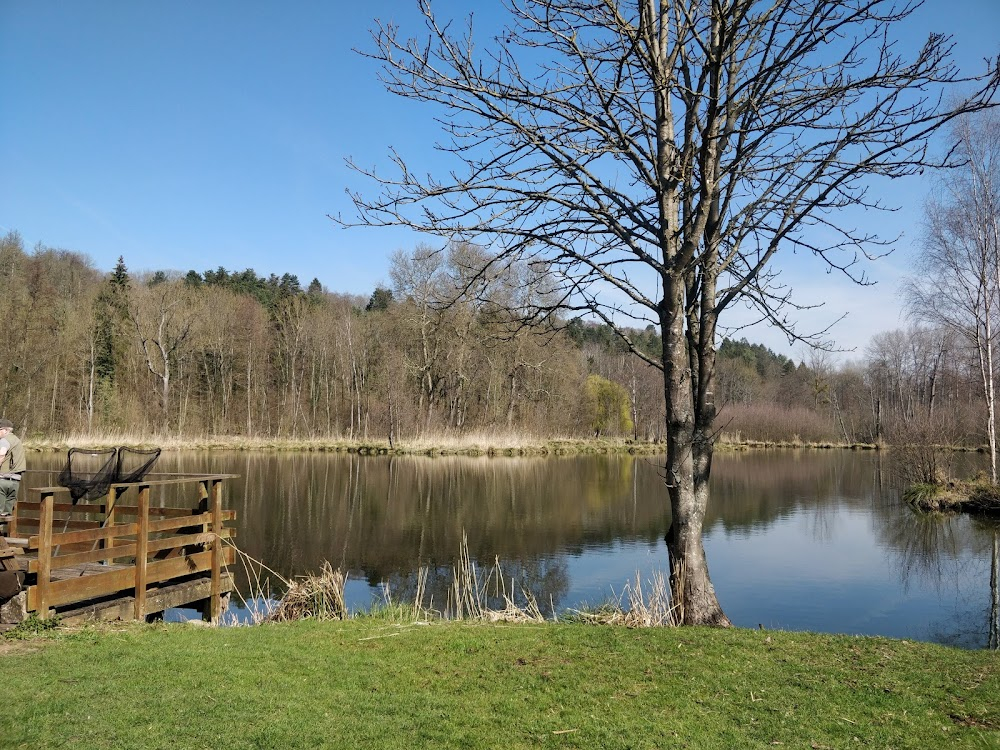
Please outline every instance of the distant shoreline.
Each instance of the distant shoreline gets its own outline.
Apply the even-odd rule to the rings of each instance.
[[[52,438],[25,438],[25,448],[35,452],[56,452],[74,448],[104,448],[125,445],[133,447],[159,447],[165,450],[307,452],[321,452],[363,455],[496,456],[651,455],[666,453],[665,442],[649,442],[612,438],[575,439],[571,438],[535,438],[530,436],[497,434],[439,435],[396,441],[391,446],[388,440],[356,440],[332,438],[261,438],[241,436],[197,436],[187,437],[123,434],[119,435],[75,435]],[[722,453],[756,450],[783,449],[828,450],[879,450],[886,447],[871,443],[814,443],[795,441],[728,441],[724,438],[716,445],[716,451]],[[982,449],[956,446],[950,449],[958,451],[976,451]]]

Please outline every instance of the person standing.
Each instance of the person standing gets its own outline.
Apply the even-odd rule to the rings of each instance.
[[[26,468],[26,463],[24,447],[19,438],[13,434],[13,423],[4,417],[0,422],[0,515],[10,515],[16,502],[18,489],[22,473]]]

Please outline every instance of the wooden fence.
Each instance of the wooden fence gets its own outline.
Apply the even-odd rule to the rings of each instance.
[[[103,610],[105,617],[141,620],[170,608],[196,603],[206,618],[217,624],[223,611],[223,595],[233,588],[226,567],[234,562],[234,548],[223,541],[234,537],[234,530],[223,525],[235,518],[235,512],[223,508],[223,483],[236,475],[156,475],[137,483],[111,485],[108,495],[96,503],[73,503],[66,487],[44,487],[28,491],[28,500],[18,502],[6,541],[24,551],[20,566],[26,573],[26,609],[42,618],[76,609]],[[172,498],[151,504],[151,493],[155,491]]]

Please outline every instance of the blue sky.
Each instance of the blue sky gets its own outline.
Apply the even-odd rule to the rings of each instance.
[[[384,0],[380,3],[225,1],[136,2],[121,0],[0,0],[0,231],[18,230],[29,247],[39,244],[82,252],[107,271],[122,254],[131,269],[253,268],[260,274],[294,272],[304,284],[316,276],[328,289],[366,295],[387,278],[387,258],[396,248],[410,249],[422,238],[399,229],[339,229],[325,215],[351,211],[343,189],[365,183],[344,165],[348,156],[365,165],[385,165],[389,145],[432,169],[437,163],[430,149],[438,133],[430,110],[385,94],[378,82],[374,65],[351,50],[370,47],[368,33],[375,15],[419,32],[416,0]],[[833,331],[842,345],[863,348],[871,333],[900,326],[896,290],[911,261],[906,239],[894,255],[871,268],[877,287],[860,290],[806,262],[790,266],[788,278],[807,300],[828,300],[825,309],[806,318],[806,325],[821,326],[849,309],[854,312]],[[929,0],[902,32],[904,42],[914,44],[933,30],[954,35],[962,69],[982,71],[984,57],[997,55],[1000,0]],[[873,226],[914,237],[929,182],[893,183],[892,196],[905,210],[890,217],[871,217]],[[474,7],[478,19],[490,21],[496,4],[437,0],[438,15],[462,16]],[[744,335],[788,352],[779,334],[759,329]]]

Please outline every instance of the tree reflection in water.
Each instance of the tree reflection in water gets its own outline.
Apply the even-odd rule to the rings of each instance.
[[[901,582],[906,590],[913,577],[917,576],[938,586],[947,585],[949,577],[953,572],[949,563],[959,557],[961,520],[939,514],[925,514],[914,510],[903,502],[893,506],[885,506],[877,516],[881,523],[879,527],[880,536],[888,548],[894,551]]]
[[[491,570],[498,559],[509,589],[513,577],[515,592],[527,591],[544,611],[563,606],[570,580],[565,557],[621,539],[660,540],[666,527],[662,483],[644,459],[631,457],[504,458],[364,456],[301,454],[243,456],[239,469],[246,492],[238,521],[240,548],[287,578],[315,571],[324,559],[348,572],[348,582],[366,582],[376,600],[385,581],[394,599],[406,598],[416,592],[418,569],[428,569],[427,596],[443,607],[465,536],[472,561],[483,571]]]
[[[998,546],[998,532],[994,528],[993,536],[990,583],[990,611],[988,621],[988,647],[993,650],[1000,648],[1000,579],[1000,546]]]
[[[418,569],[428,569],[427,596],[443,606],[465,535],[471,559],[485,575],[499,558],[508,590],[526,589],[546,612],[607,601],[639,572],[644,581],[667,566],[663,537],[670,521],[659,457],[601,456],[531,458],[364,456],[317,452],[185,452],[161,456],[160,471],[239,474],[226,485],[225,503],[237,511],[237,544],[286,579],[318,571],[324,560],[347,571],[352,607],[380,601],[383,581],[397,601],[415,593]],[[1000,638],[994,535],[998,526],[988,519],[920,517],[903,503],[890,466],[881,452],[775,450],[717,454],[705,527],[713,578],[725,608],[742,625],[914,637],[969,646],[996,645]],[[39,454],[32,468],[61,468],[62,456]],[[249,578],[237,567],[238,585],[245,591]]]
[[[935,640],[946,643],[965,644],[977,642],[993,649],[1000,648],[1000,601],[997,538],[1000,531],[1000,519],[962,514],[925,513],[915,510],[902,500],[892,460],[880,458],[876,465],[874,505],[877,532],[883,544],[892,551],[899,577],[905,591],[914,580],[921,586],[932,585],[943,598],[950,597],[957,602],[952,620],[935,626]],[[974,474],[981,456],[954,453],[950,458],[957,476]],[[987,607],[975,604],[983,599],[976,583],[985,588],[989,560]]]

